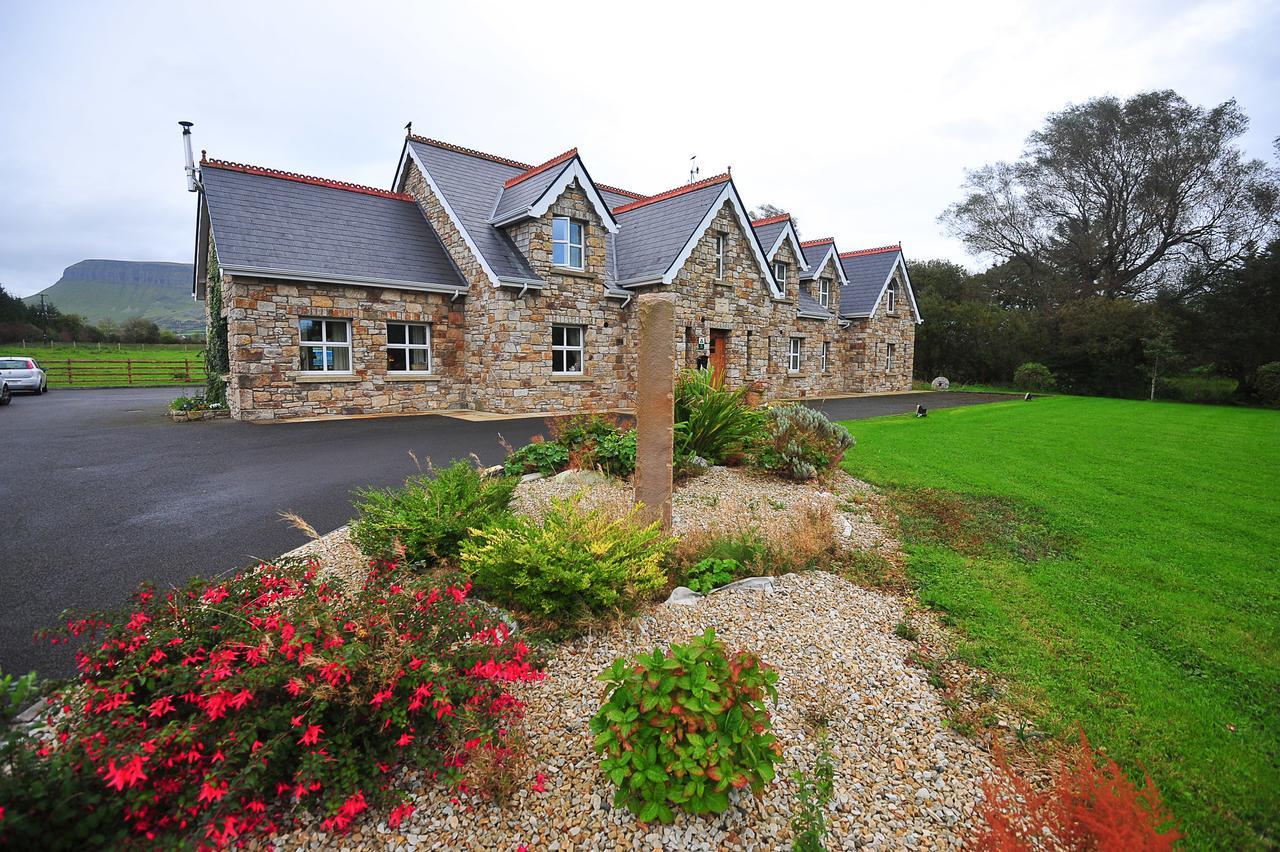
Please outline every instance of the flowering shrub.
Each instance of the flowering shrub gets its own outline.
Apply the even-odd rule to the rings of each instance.
[[[515,606],[529,615],[557,622],[598,615],[615,608],[630,609],[646,597],[664,588],[667,580],[662,563],[673,542],[664,536],[658,522],[642,527],[635,520],[635,511],[620,519],[599,510],[583,511],[578,506],[579,499],[553,500],[541,523],[518,515],[474,533],[462,546],[462,566],[470,571],[479,593],[498,603]]]
[[[372,569],[360,591],[345,596],[306,565],[284,564],[222,582],[198,581],[184,591],[160,593],[145,587],[125,613],[70,620],[65,631],[71,635],[97,634],[77,656],[80,688],[52,698],[49,719],[57,734],[39,753],[46,765],[66,771],[101,794],[99,807],[139,841],[221,847],[278,827],[295,804],[324,814],[324,829],[343,832],[362,811],[393,801],[388,780],[397,765],[424,766],[455,779],[475,749],[501,749],[506,722],[522,708],[507,691],[509,682],[541,678],[525,646],[467,602],[469,586],[435,587],[410,571],[385,564]],[[402,804],[391,815],[397,824],[413,808]],[[466,728],[470,736],[457,748],[454,732]]]
[[[839,464],[846,450],[854,446],[854,439],[843,425],[830,421],[824,414],[804,405],[795,404],[769,408],[766,435],[756,453],[756,461],[760,466],[796,480],[807,480],[833,471]]]
[[[983,822],[975,848],[1016,852],[1047,848],[1069,850],[1133,850],[1137,852],[1162,852],[1173,849],[1180,836],[1173,819],[1148,775],[1141,789],[1136,788],[1113,759],[1095,753],[1082,730],[1080,747],[1059,766],[1050,789],[1041,792],[1013,772],[997,749],[998,774],[984,785]]]
[[[600,768],[618,787],[613,803],[627,806],[641,821],[672,822],[674,805],[699,814],[727,810],[729,790],[749,787],[757,795],[775,776],[774,765],[781,755],[781,747],[769,730],[771,723],[765,704],[766,695],[777,701],[776,673],[750,652],[740,651],[730,659],[710,628],[687,645],[672,644],[665,654],[659,649],[631,664],[620,658],[596,678],[610,686],[604,705],[590,723],[597,752],[605,755]]]
[[[431,475],[421,475],[408,479],[402,489],[372,489],[360,492],[356,507],[360,516],[352,525],[352,538],[364,553],[377,559],[431,564],[456,557],[462,540],[470,528],[484,525],[506,514],[517,481],[504,477],[486,477],[468,461],[458,460]]]

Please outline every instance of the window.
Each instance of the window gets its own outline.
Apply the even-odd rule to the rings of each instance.
[[[789,372],[799,372],[801,365],[802,343],[802,338],[796,337],[791,337],[789,343]]]
[[[350,321],[345,320],[333,320],[310,318],[303,318],[299,320],[301,371],[311,373],[330,372],[351,373]]]
[[[554,217],[553,222],[553,264],[574,269],[584,269],[584,226],[582,222],[565,217]]]
[[[894,368],[894,363],[896,347],[894,343],[888,343],[886,351],[886,372],[892,372]]]
[[[726,236],[722,233],[715,236],[715,276],[718,281],[724,279],[725,269],[725,252]]]
[[[397,373],[402,372],[430,372],[432,368],[431,337],[431,328],[430,324],[387,322],[387,372]]]
[[[774,267],[775,277],[779,285],[782,294],[786,295],[789,269],[789,264],[781,262],[775,262]]]
[[[823,341],[821,345],[821,360],[820,360],[822,372],[827,372],[829,367],[830,343],[829,341]]]
[[[571,375],[583,373],[584,346],[584,327],[576,325],[552,325],[552,373]]]
[[[823,308],[829,307],[830,297],[830,279],[825,278],[821,278],[819,282],[819,297],[818,301]]]
[[[891,314],[895,312],[896,306],[896,299],[897,283],[896,280],[889,283],[886,297],[887,301],[887,312]]]

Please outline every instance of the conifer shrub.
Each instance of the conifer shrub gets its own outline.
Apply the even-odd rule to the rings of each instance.
[[[755,457],[757,465],[788,478],[801,481],[827,475],[838,467],[846,451],[855,445],[854,439],[843,425],[833,422],[822,413],[803,405],[795,404],[769,408],[765,434],[756,450]]]
[[[351,529],[353,540],[366,555],[378,560],[411,562],[428,565],[456,558],[462,540],[471,528],[482,526],[509,514],[508,508],[517,482],[514,478],[485,476],[477,467],[461,459],[432,474],[423,474],[408,479],[402,488],[370,489],[359,492],[356,508],[359,515]]]
[[[630,661],[618,659],[596,678],[607,685],[606,701],[590,723],[603,772],[617,787],[613,804],[629,808],[641,821],[673,822],[676,807],[698,814],[725,812],[731,789],[749,789],[758,795],[773,779],[782,748],[770,731],[771,723],[765,699],[777,700],[776,673],[751,652],[728,653],[711,628],[686,645],[677,644]]]
[[[559,626],[618,610],[629,611],[667,586],[663,562],[673,543],[663,533],[658,522],[645,526],[637,522],[635,509],[621,519],[600,509],[582,510],[576,497],[569,500],[554,499],[540,522],[516,515],[482,529],[473,529],[461,549],[462,565],[486,600],[516,608],[539,619]]]

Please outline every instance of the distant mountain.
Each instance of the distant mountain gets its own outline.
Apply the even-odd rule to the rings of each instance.
[[[67,267],[59,281],[41,292],[23,299],[29,304],[38,302],[41,295],[65,314],[79,314],[93,324],[109,319],[119,323],[131,317],[140,316],[154,321],[162,328],[181,333],[203,329],[203,305],[192,298],[191,287],[193,268],[191,264],[177,263],[88,259]]]

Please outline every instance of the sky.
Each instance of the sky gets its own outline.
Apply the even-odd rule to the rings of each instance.
[[[535,164],[576,145],[595,179],[650,195],[687,182],[693,154],[704,178],[731,168],[747,205],[775,204],[794,213],[804,240],[833,235],[843,250],[902,242],[910,259],[941,257],[980,267],[936,221],[959,196],[966,169],[1019,156],[1025,139],[1049,113],[1094,97],[1169,88],[1206,107],[1235,97],[1253,121],[1243,146],[1250,155],[1272,160],[1272,139],[1280,135],[1280,4],[1276,0],[878,3],[744,2],[518,3],[318,2],[89,3],[0,0],[0,285],[23,296],[55,282],[65,267],[85,258],[191,261],[197,199],[186,191],[178,120],[194,121],[195,154],[385,187],[391,182],[408,120],[416,133]]]

